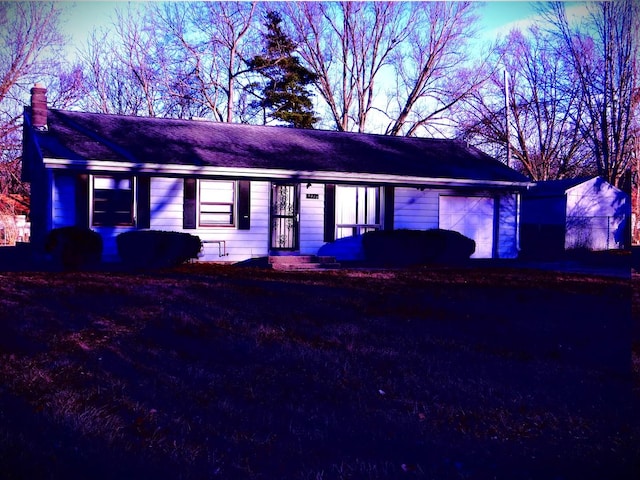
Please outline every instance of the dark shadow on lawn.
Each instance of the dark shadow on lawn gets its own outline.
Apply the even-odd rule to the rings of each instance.
[[[628,370],[630,312],[625,302],[629,295],[614,284],[591,290],[532,285],[525,287],[485,284],[446,283],[447,275],[463,275],[471,270],[442,270],[441,282],[421,283],[421,270],[409,272],[394,287],[383,278],[314,276],[278,274],[266,278],[256,271],[224,269],[189,274],[189,265],[179,271],[118,278],[139,283],[142,289],[118,300],[118,280],[74,276],[74,299],[61,299],[58,290],[36,292],[56,305],[50,321],[62,334],[101,331],[93,316],[133,330],[90,352],[73,350],[74,363],[90,372],[122,380],[121,398],[145,411],[158,410],[152,418],[122,415],[139,444],[118,446],[80,433],[72,421],[51,423],[42,411],[3,390],[0,396],[2,417],[0,463],[17,478],[194,478],[304,478],[324,471],[322,478],[493,478],[548,479],[633,478],[631,469],[638,464],[637,444],[615,444],[613,440],[634,438],[629,431],[618,436],[620,428],[636,429]],[[145,444],[156,433],[161,439],[186,438],[200,450],[192,464],[152,452]],[[133,308],[155,312],[137,323],[126,314]],[[14,352],[9,343],[1,354],[18,353],[34,359],[41,350]],[[82,380],[77,394],[82,395],[90,380]],[[590,449],[595,442],[603,447],[595,457]],[[407,475],[400,465],[420,467]]]
[[[5,480],[50,479],[82,479],[89,478],[99,480],[132,479],[150,479],[179,478],[180,471],[171,463],[160,458],[151,458],[126,452],[116,446],[110,446],[102,439],[83,435],[71,426],[53,422],[42,412],[35,412],[33,406],[0,388],[0,467],[1,477]]]

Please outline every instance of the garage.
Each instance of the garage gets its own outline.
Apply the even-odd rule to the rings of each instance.
[[[476,241],[476,249],[471,258],[491,258],[493,253],[494,237],[494,198],[485,196],[450,196],[440,195],[439,200],[439,228],[456,231]]]

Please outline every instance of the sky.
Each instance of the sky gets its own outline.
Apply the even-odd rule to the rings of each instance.
[[[495,0],[493,1],[478,1],[482,6],[478,12],[480,23],[479,28],[480,42],[472,47],[478,49],[479,54],[484,51],[484,46],[493,43],[500,37],[506,36],[515,27],[526,28],[533,23],[536,23],[537,7],[545,1],[531,1]],[[66,5],[66,24],[63,32],[71,37],[72,44],[77,48],[84,47],[91,31],[97,27],[110,27],[115,19],[115,11],[118,6],[125,6],[128,2],[124,0],[98,1],[94,0],[73,1],[59,0]],[[584,2],[568,2],[573,10],[580,12],[584,11]],[[388,120],[384,119],[379,127],[383,131]],[[76,48],[69,51],[70,56],[75,55]]]
[[[74,2],[65,1],[67,13],[67,21],[64,32],[71,36],[74,42],[83,44],[89,33],[94,27],[107,26],[111,24],[114,15],[114,11],[118,4],[125,5],[127,1],[101,1],[86,0]],[[524,24],[535,15],[535,8],[531,1],[512,1],[506,0],[502,1],[477,2],[484,4],[480,10],[481,20],[481,30],[488,40],[495,40],[496,35],[505,34],[513,27]]]
[[[531,18],[536,14],[533,2],[517,1],[491,1],[489,2],[477,2],[484,5],[480,10],[481,22],[485,34],[494,37],[499,34],[506,33],[519,23]]]

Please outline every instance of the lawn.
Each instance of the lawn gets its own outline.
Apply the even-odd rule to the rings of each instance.
[[[4,479],[398,479],[632,479],[640,466],[640,426],[636,412],[640,397],[640,344],[636,343],[632,362],[632,308],[638,318],[640,279],[622,279],[505,268],[423,268],[382,271],[350,270],[310,273],[280,272],[240,267],[195,264],[152,274],[11,272],[0,274],[0,476]]]

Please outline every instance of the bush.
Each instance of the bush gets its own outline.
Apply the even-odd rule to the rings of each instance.
[[[45,252],[51,255],[55,264],[65,270],[74,271],[94,267],[100,264],[103,250],[103,242],[101,236],[96,232],[90,229],[76,226],[71,226],[53,229],[49,232],[45,241]]]
[[[353,235],[355,236],[344,237],[325,244],[318,251],[318,256],[326,256],[333,257],[340,262],[360,262],[365,259],[362,247],[362,235]]]
[[[365,258],[367,262],[376,264],[405,266],[435,263],[454,263],[467,260],[475,251],[475,241],[455,231],[438,229],[424,230],[412,230],[402,229],[396,230],[366,232],[361,239]]]
[[[116,237],[118,253],[124,265],[134,268],[161,268],[175,266],[197,257],[202,247],[202,244],[199,237],[186,233],[166,231],[139,230],[122,233]]]

